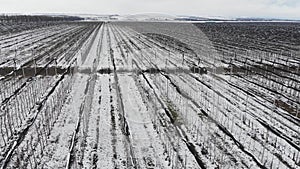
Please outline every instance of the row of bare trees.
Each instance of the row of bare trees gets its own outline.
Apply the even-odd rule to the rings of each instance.
[[[79,21],[84,19],[79,17],[73,16],[56,16],[38,15],[0,15],[0,22],[5,23],[22,22],[49,22],[66,21]]]

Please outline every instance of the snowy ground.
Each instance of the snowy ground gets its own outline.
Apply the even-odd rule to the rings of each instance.
[[[122,24],[105,23],[99,29],[95,29],[91,36],[83,46],[91,45],[86,56],[83,51],[77,52],[72,60],[77,57],[76,67],[73,71],[40,80],[39,84],[48,83],[37,96],[36,104],[29,106],[30,111],[37,110],[24,122],[15,127],[17,131],[16,137],[0,139],[3,152],[0,157],[0,165],[9,168],[151,168],[277,168],[300,168],[300,128],[299,119],[280,108],[274,106],[270,101],[273,96],[265,90],[247,82],[247,78],[212,73],[200,74],[191,69],[198,62],[191,56],[183,56],[181,52],[161,42],[156,41]],[[1,85],[9,86],[15,84],[6,95],[0,98],[0,102],[4,102],[23,81],[5,83],[1,81]],[[4,114],[1,110],[1,127],[6,128]],[[52,95],[50,89],[54,86],[56,81],[58,85]],[[15,131],[6,129],[1,131],[10,131],[12,136]],[[8,140],[14,140],[12,147]],[[63,65],[68,62],[59,62]],[[21,158],[28,159],[22,162]],[[47,97],[44,93],[50,93]]]

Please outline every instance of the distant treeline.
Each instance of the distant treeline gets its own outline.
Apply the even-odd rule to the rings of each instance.
[[[72,16],[54,16],[38,15],[34,16],[30,15],[0,15],[0,22],[43,22],[60,21],[76,21],[83,20],[83,18]]]

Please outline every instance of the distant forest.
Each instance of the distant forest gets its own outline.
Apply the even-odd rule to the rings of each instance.
[[[78,21],[83,20],[83,18],[72,16],[54,16],[38,15],[34,16],[30,15],[0,15],[0,22],[4,23],[15,22],[43,22],[60,21]]]

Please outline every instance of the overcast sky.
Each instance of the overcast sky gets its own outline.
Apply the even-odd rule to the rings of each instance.
[[[240,17],[257,17],[280,18],[300,19],[300,0],[0,0],[0,13],[76,13],[99,14],[130,14],[153,13],[159,13],[175,15],[185,15],[208,16]]]

